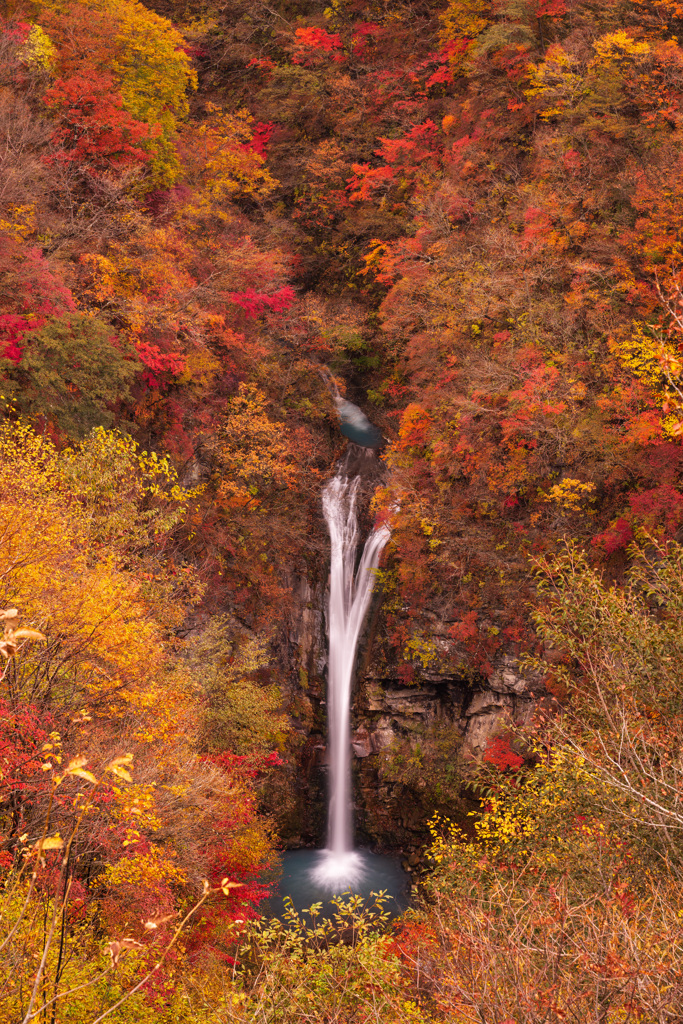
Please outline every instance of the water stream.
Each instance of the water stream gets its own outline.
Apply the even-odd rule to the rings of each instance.
[[[359,566],[355,568],[358,543],[357,497],[361,476],[350,479],[345,476],[343,466],[323,491],[323,509],[331,540],[329,623],[328,697],[329,766],[330,774],[327,848],[313,871],[313,878],[319,884],[345,887],[359,881],[363,858],[353,848],[351,775],[350,716],[351,685],[359,636],[370,601],[380,555],[391,534],[386,523],[376,527],[367,538]]]
[[[382,856],[354,847],[350,728],[351,690],[359,636],[370,603],[380,556],[391,534],[387,524],[377,525],[366,539],[360,561],[356,567],[360,539],[357,508],[363,466],[382,441],[381,435],[357,406],[341,398],[334,380],[323,375],[330,388],[341,419],[341,430],[360,447],[351,449],[354,457],[345,459],[323,492],[323,510],[331,540],[330,598],[329,603],[328,716],[329,794],[327,844],[324,850],[294,850],[283,854],[283,873],[271,904],[273,912],[282,915],[288,898],[299,911],[321,901],[328,914],[335,914],[330,898],[350,891],[366,898],[373,892],[384,890],[391,897],[390,912],[397,913],[406,906],[409,882],[396,857]]]

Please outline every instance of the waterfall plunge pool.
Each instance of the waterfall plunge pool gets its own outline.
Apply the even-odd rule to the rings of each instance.
[[[349,477],[347,467],[343,462],[323,491],[322,502],[331,542],[330,589],[328,625],[329,652],[328,667],[328,715],[330,774],[327,849],[289,851],[282,855],[282,873],[267,909],[277,917],[284,918],[288,899],[300,914],[314,904],[322,904],[322,917],[335,920],[334,898],[349,895],[360,896],[372,913],[374,901],[372,894],[386,893],[382,908],[394,917],[407,907],[410,883],[397,858],[379,855],[353,848],[350,722],[351,684],[358,641],[373,590],[374,576],[382,551],[390,536],[388,523],[377,523],[365,541],[360,562],[355,573],[359,534],[356,506],[361,477],[358,472]],[[356,444],[367,449],[380,448],[383,442],[382,435],[359,408],[341,397],[332,380],[335,402],[342,422],[341,431]]]
[[[410,880],[396,857],[375,854],[357,849],[350,853],[335,854],[329,851],[304,849],[285,852],[282,856],[282,875],[274,887],[268,906],[273,916],[282,918],[285,910],[285,898],[289,897],[296,910],[300,912],[316,903],[323,903],[322,917],[332,917],[335,908],[331,901],[336,896],[352,893],[363,897],[369,904],[373,902],[369,894],[385,891],[389,897],[384,908],[394,917],[405,910],[409,903]]]

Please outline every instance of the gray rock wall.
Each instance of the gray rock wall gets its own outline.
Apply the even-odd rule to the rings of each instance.
[[[454,674],[447,637],[448,625],[427,610],[425,628],[431,629],[440,655],[412,686],[400,682],[398,669],[382,644],[382,597],[377,595],[360,646],[352,716],[357,834],[359,841],[381,848],[417,849],[425,840],[427,821],[436,808],[455,815],[467,813],[459,782],[463,762],[482,756],[489,742],[506,722],[526,725],[545,692],[540,676],[521,670],[513,654],[502,654],[487,677]],[[283,839],[289,846],[324,843],[326,793],[326,584],[302,579],[294,581],[295,605],[282,648],[285,698],[292,719],[294,742],[289,798],[276,807]]]

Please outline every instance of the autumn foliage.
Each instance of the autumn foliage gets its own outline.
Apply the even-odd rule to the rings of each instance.
[[[0,606],[6,613],[0,713],[0,868],[6,882],[3,909],[18,922],[2,972],[7,1019],[94,1020],[121,997],[112,1020],[359,1020],[408,1021],[675,1020],[680,1013],[677,792],[680,725],[675,672],[680,600],[672,579],[683,522],[683,6],[674,0],[424,0],[290,5],[143,3],[132,0],[19,1],[5,6],[0,27],[0,449]],[[329,372],[388,439],[371,512],[392,522],[372,631],[373,672],[407,686],[430,686],[434,675],[477,688],[507,663],[528,665],[583,722],[522,736],[503,730],[492,737],[459,800],[490,790],[469,833],[445,821],[433,825],[431,904],[390,936],[356,920],[364,941],[343,949],[297,925],[296,940],[275,929],[237,950],[266,893],[276,828],[295,804],[320,697],[297,661],[294,616],[307,586],[325,590],[327,546],[318,493],[343,448],[329,386]],[[406,733],[399,755],[437,786],[441,774]],[[239,962],[244,973],[224,992],[216,979]],[[632,740],[627,767],[612,739],[626,730]],[[87,982],[81,1004],[56,997]],[[571,954],[575,974],[545,971]],[[657,806],[657,829],[642,808]]]

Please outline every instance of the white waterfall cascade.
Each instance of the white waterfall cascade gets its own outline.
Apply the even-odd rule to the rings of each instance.
[[[341,468],[323,491],[323,509],[331,539],[331,563],[329,619],[328,714],[330,785],[327,847],[312,874],[316,883],[340,891],[358,880],[362,872],[362,858],[353,849],[350,725],[351,685],[359,636],[372,594],[380,555],[390,536],[390,529],[385,523],[376,527],[367,538],[359,566],[354,574],[359,531],[356,510],[360,476],[349,479]]]

